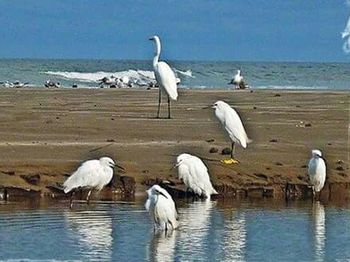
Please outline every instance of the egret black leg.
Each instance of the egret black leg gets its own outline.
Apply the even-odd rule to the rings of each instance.
[[[232,159],[235,151],[235,144],[233,141],[231,144],[231,157]]]
[[[89,202],[90,198],[89,200],[92,190],[90,190],[87,195],[87,196],[86,200],[88,205],[89,205]]]
[[[172,118],[171,117],[170,104],[170,98],[168,95],[168,119]]]
[[[70,200],[70,210],[73,206],[73,198],[75,193],[74,189],[71,193]]]
[[[157,114],[157,118],[159,118],[160,112],[161,98],[161,89],[159,86],[159,94],[158,107]]]

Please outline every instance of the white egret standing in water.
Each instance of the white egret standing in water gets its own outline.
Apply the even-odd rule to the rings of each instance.
[[[308,167],[308,173],[311,185],[312,185],[313,191],[314,196],[316,192],[320,192],[324,186],[324,185],[326,178],[326,165],[325,161],[322,157],[322,154],[320,150],[312,150],[312,157],[309,162]]]
[[[159,228],[166,231],[171,227],[171,229],[176,229],[178,225],[177,218],[178,217],[176,209],[175,204],[170,194],[164,189],[158,185],[154,185],[149,189],[147,190],[148,198],[145,204],[146,211],[149,211],[154,223],[154,229]]]
[[[233,157],[235,150],[235,143],[237,143],[246,149],[248,143],[253,142],[248,137],[245,130],[242,122],[237,112],[226,103],[222,101],[218,101],[212,106],[215,110],[215,114],[227,132],[232,142],[231,145],[231,159],[223,162],[227,164],[235,163],[239,163]]]
[[[170,106],[170,99],[176,101],[178,96],[177,89],[177,81],[175,75],[173,71],[167,63],[159,60],[160,55],[161,51],[161,46],[160,39],[158,36],[154,36],[149,39],[155,42],[156,48],[155,55],[153,59],[153,66],[156,80],[158,84],[159,88],[159,98],[158,105],[157,118],[159,118],[160,111],[161,97],[161,93],[162,89],[165,91],[168,97],[168,118],[171,119]]]
[[[66,193],[72,192],[71,196],[70,207],[72,207],[73,201],[72,203],[74,193],[76,189],[89,189],[89,191],[86,200],[89,204],[89,198],[92,190],[95,189],[99,191],[111,181],[113,176],[113,168],[116,166],[124,170],[121,166],[115,164],[115,163],[111,158],[107,157],[103,157],[98,160],[89,160],[85,162],[65,181],[63,185],[65,194]]]
[[[177,162],[175,166],[178,167],[178,177],[184,182],[186,186],[196,194],[200,196],[205,196],[208,200],[212,194],[218,194],[216,190],[212,186],[207,168],[200,158],[197,157],[190,154],[185,153],[177,156]]]

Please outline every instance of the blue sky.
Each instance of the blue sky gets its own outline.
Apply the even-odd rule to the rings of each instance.
[[[340,35],[346,24],[350,11],[344,0],[218,0],[214,1],[198,0],[181,1],[177,0],[127,0],[123,1],[109,0],[0,0],[0,58],[87,58],[110,59],[150,59],[153,54],[153,44],[146,39],[153,34],[159,34],[162,40],[163,48],[162,57],[167,59],[188,60],[270,61],[350,61],[350,57],[344,54],[342,47],[343,42]]]

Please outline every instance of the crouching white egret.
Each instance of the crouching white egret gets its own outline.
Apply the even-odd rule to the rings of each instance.
[[[111,181],[113,176],[113,170],[115,166],[119,167],[120,169],[124,170],[124,168],[116,164],[111,158],[107,157],[103,157],[97,160],[89,160],[84,162],[63,184],[64,192],[67,193],[71,192],[70,206],[72,209],[73,201],[73,197],[76,189],[89,189],[86,200],[88,204],[90,195],[93,189],[99,191]]]
[[[252,140],[248,138],[242,122],[237,112],[226,103],[222,101],[218,101],[211,107],[215,109],[215,114],[227,132],[232,142],[231,145],[231,160],[224,160],[225,164],[239,163],[233,157],[235,150],[235,144],[237,143],[244,148],[246,148],[248,143],[252,142]]]
[[[324,186],[324,185],[326,178],[326,165],[325,161],[322,156],[322,154],[320,150],[312,150],[312,157],[309,162],[308,167],[308,173],[311,185],[312,185],[313,191],[314,196],[316,192],[320,192]]]
[[[171,228],[172,230],[177,228],[178,224],[177,219],[178,217],[176,209],[175,204],[170,194],[164,189],[158,185],[154,185],[149,189],[147,190],[148,198],[145,204],[146,211],[149,211],[151,217],[154,223],[154,230],[158,228],[166,231]]]
[[[178,167],[178,177],[183,181],[187,188],[193,191],[197,195],[206,197],[208,200],[214,194],[218,194],[216,190],[212,186],[207,168],[200,158],[190,154],[184,153],[177,156],[177,162],[175,167]]]
[[[177,80],[175,75],[173,71],[167,63],[159,60],[161,49],[161,44],[159,36],[154,36],[149,39],[155,42],[156,46],[155,55],[153,59],[153,65],[155,77],[159,87],[159,96],[158,105],[157,118],[159,118],[160,111],[161,97],[162,89],[165,91],[168,97],[168,118],[171,119],[170,106],[170,99],[176,101],[178,96],[177,89]]]

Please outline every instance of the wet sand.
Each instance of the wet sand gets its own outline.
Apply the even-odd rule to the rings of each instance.
[[[30,89],[2,89],[0,93],[0,187],[18,187],[38,191],[43,195],[52,193],[47,186],[62,183],[81,161],[106,155],[110,156],[127,169],[126,176],[135,178],[137,193],[142,192],[157,179],[178,183],[175,170],[170,170],[178,154],[186,152],[202,157],[209,168],[213,183],[224,194],[261,194],[278,196],[285,194],[288,188],[297,195],[307,187],[307,167],[311,149],[317,148],[322,150],[327,161],[328,169],[327,185],[335,185],[324,190],[327,195],[343,192],[339,197],[349,198],[350,181],[349,168],[349,142],[348,138],[349,112],[349,92],[334,92],[253,90],[234,91],[230,90],[188,90],[180,89],[178,101],[172,103],[172,119],[155,119],[158,90],[112,89]],[[221,150],[231,143],[215,117],[212,109],[201,109],[220,99],[227,102],[238,111],[245,125],[248,135],[253,141],[246,150],[236,146],[236,156],[240,161],[239,165],[225,166],[218,161],[229,157],[221,155]],[[167,107],[164,102],[161,113],[167,117]],[[208,153],[212,147],[218,149],[219,153]],[[25,180],[31,176],[32,180]]]

